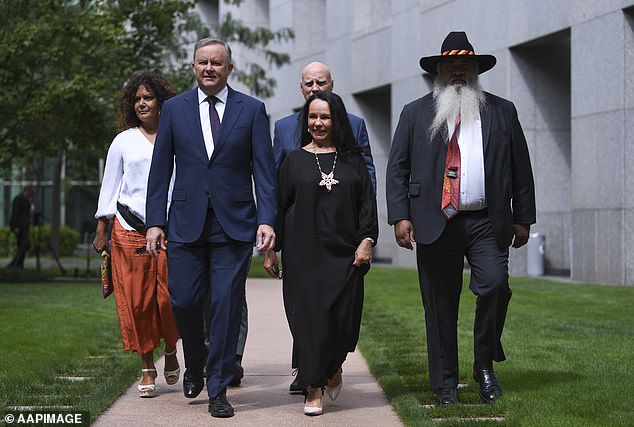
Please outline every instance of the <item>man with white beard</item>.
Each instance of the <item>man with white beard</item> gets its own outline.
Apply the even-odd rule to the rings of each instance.
[[[433,92],[406,105],[403,109],[393,138],[386,174],[388,221],[394,228],[397,245],[411,250],[416,244],[419,281],[425,314],[430,385],[436,392],[437,402],[442,405],[457,403],[458,367],[457,323],[465,256],[471,268],[469,288],[477,297],[475,310],[473,375],[483,402],[492,404],[503,392],[494,372],[493,363],[505,360],[501,337],[511,293],[508,281],[509,247],[519,248],[527,242],[531,224],[535,223],[535,200],[533,176],[527,144],[513,103],[481,90],[477,75],[492,68],[497,61],[492,55],[476,55],[464,32],[451,32],[443,42],[440,55],[420,58],[420,66],[427,72],[437,75]]]

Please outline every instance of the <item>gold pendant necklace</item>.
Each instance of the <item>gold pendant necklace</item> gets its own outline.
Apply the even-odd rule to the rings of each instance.
[[[320,173],[321,179],[318,185],[322,187],[325,186],[329,193],[332,189],[332,186],[339,184],[338,180],[334,178],[334,174],[336,165],[337,157],[337,153],[335,150],[335,156],[334,158],[332,171],[328,174],[326,174],[322,171],[319,160],[316,150],[313,150],[316,160],[317,165]]]

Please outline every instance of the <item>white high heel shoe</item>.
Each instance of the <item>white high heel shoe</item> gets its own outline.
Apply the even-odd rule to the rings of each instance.
[[[306,392],[304,410],[305,415],[311,416],[315,416],[323,414],[324,401],[323,397],[324,389],[319,387],[309,387]],[[308,395],[311,393],[311,389],[320,389],[321,395],[319,406],[307,406]]]
[[[139,396],[142,398],[150,398],[155,397],[156,390],[157,388],[155,384],[139,384],[138,387]],[[143,371],[141,372],[154,372],[156,375],[156,369],[154,368],[145,368],[141,370]]]

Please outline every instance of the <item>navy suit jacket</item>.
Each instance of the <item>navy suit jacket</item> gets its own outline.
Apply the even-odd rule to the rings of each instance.
[[[146,227],[159,226],[167,229],[167,241],[189,243],[198,240],[203,232],[210,204],[223,230],[231,239],[243,242],[254,242],[258,224],[267,224],[275,227],[277,211],[277,192],[276,173],[271,143],[268,117],[263,103],[230,87],[218,141],[214,141],[214,152],[209,160],[205,147],[200,119],[197,89],[186,92],[167,101],[163,104],[149,175],[146,208]],[[168,219],[166,213],[168,190],[174,163],[177,168]],[[252,178],[255,183],[255,193],[257,200],[257,211],[253,195]]]
[[[297,149],[301,148],[301,136],[298,130],[303,127],[297,125],[301,115],[298,111],[275,122],[274,127],[274,138],[273,142],[276,168],[277,166],[278,170],[282,162],[288,153]],[[376,194],[376,175],[370,148],[368,135],[364,120],[358,116],[348,113],[349,118],[357,144],[368,149],[363,155],[364,160],[371,178],[372,185]]]
[[[434,242],[444,230],[447,220],[441,211],[441,200],[447,148],[447,135],[438,135],[430,142],[428,131],[433,120],[434,110],[432,93],[414,101],[403,108],[393,139],[386,172],[386,191],[388,218],[390,225],[405,218],[413,223],[416,243],[428,244]],[[527,144],[514,105],[509,101],[485,92],[487,108],[481,110],[482,136],[484,154],[485,188],[488,214],[499,247],[509,247],[514,236],[512,224],[534,224],[536,219],[534,182]]]

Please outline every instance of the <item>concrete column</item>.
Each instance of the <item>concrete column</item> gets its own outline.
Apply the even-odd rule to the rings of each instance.
[[[631,40],[626,44],[625,36],[626,18],[622,11],[617,11],[574,25],[571,30],[571,135],[572,238],[573,244],[571,278],[579,280],[602,283],[626,284],[625,265],[634,262],[634,252],[626,233],[626,216],[632,217],[625,206],[626,196],[625,178],[632,180],[626,158],[632,158],[634,147],[625,140],[626,122],[626,77],[625,59],[627,51],[633,48]]]

